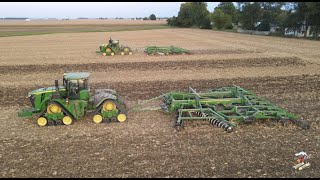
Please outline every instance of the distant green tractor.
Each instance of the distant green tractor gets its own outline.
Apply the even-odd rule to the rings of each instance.
[[[119,45],[119,40],[112,40],[110,37],[109,44],[103,44],[99,46],[100,51],[98,52],[103,54],[103,56],[113,56],[117,54],[124,55],[132,55],[132,51],[130,47],[126,46]]]
[[[111,121],[125,122],[127,118],[127,106],[118,95],[116,91],[109,89],[96,89],[93,96],[90,95],[90,90],[88,82],[90,73],[84,72],[73,72],[71,73],[65,73],[63,77],[63,86],[58,86],[58,80],[55,80],[55,86],[53,87],[43,88],[34,90],[28,93],[28,97],[31,103],[32,107],[27,109],[22,109],[18,114],[19,117],[31,117],[35,115],[39,126],[54,125],[70,125],[74,120],[79,119],[86,115],[88,111],[93,113],[93,121],[96,123]]]

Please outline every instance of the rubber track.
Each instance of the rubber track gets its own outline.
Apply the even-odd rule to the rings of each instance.
[[[74,116],[64,107],[59,103],[55,101],[50,101],[47,105],[45,110],[44,111],[44,112],[42,112],[38,118],[42,116],[44,113],[48,106],[52,104],[55,104],[61,108],[64,113],[72,118],[72,120],[75,120]]]

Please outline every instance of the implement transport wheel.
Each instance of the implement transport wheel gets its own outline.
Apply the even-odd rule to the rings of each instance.
[[[234,130],[234,128],[230,126],[231,127],[228,127],[226,131],[229,133],[233,132]]]
[[[46,118],[44,117],[40,117],[39,119],[38,117],[37,124],[42,127],[46,125],[47,125],[48,122]]]
[[[126,115],[121,113],[121,115],[120,113],[117,117],[117,119],[119,122],[123,122],[126,121]]]
[[[47,112],[50,114],[61,113],[61,108],[55,104],[50,104],[47,108]]]
[[[291,120],[290,120],[287,118],[283,118],[279,120],[279,123],[283,126],[287,126],[292,123]]]
[[[105,53],[103,53],[103,56],[107,56],[107,54]]]
[[[114,56],[116,54],[113,52],[109,55]]]
[[[108,101],[104,103],[102,108],[103,108],[104,111],[112,111],[116,109],[116,104],[115,106],[114,102],[110,101]]]
[[[123,52],[121,52],[121,55],[125,55],[125,53]]]
[[[66,125],[70,125],[72,122],[72,118],[68,116],[64,116],[66,117],[63,117],[62,122]]]
[[[93,117],[93,121],[98,124],[99,122],[100,124],[103,120],[102,116],[98,114],[97,114]]]
[[[244,119],[244,124],[252,124],[255,120],[256,119],[252,116],[249,116]]]
[[[181,126],[175,126],[176,131],[179,132],[183,129],[182,128]]]
[[[132,55],[132,52],[129,52],[129,55]]]

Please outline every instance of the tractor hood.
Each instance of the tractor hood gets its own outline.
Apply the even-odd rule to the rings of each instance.
[[[32,91],[28,93],[28,97],[30,97],[32,95],[40,94],[50,92],[56,92],[56,88],[54,86],[52,87],[40,88]],[[63,86],[59,86],[60,91],[61,90],[65,90],[65,87]]]

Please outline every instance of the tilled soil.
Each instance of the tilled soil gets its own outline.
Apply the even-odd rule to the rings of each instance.
[[[190,55],[154,57],[140,55],[127,62],[125,58],[118,62],[104,63],[70,59],[64,64],[55,62],[36,62],[28,57],[22,64],[12,63],[5,63],[0,66],[0,105],[2,112],[0,119],[0,177],[319,177],[320,167],[319,136],[320,120],[319,114],[320,98],[320,74],[316,73],[319,59],[307,59],[318,53],[305,50],[307,58],[297,48],[297,40],[284,40],[279,42],[279,46],[288,43],[283,50],[259,57],[251,45],[258,45],[263,43],[251,42],[252,36],[229,33],[213,32],[209,39],[204,39],[204,43],[213,45],[215,40],[225,39],[218,51],[213,47],[209,50],[200,46],[202,56]],[[47,77],[60,79],[62,75],[57,77],[64,67],[71,71],[85,71],[92,72],[91,89],[104,88],[114,88],[129,104],[132,109],[139,101],[155,97],[170,91],[188,91],[189,87],[200,90],[236,85],[243,87],[293,113],[310,123],[310,130],[303,130],[293,125],[283,126],[274,122],[262,122],[249,125],[239,125],[235,132],[227,133],[221,129],[213,127],[207,121],[195,122],[188,122],[180,133],[173,128],[174,115],[158,111],[129,111],[128,120],[124,123],[112,122],[104,124],[94,124],[91,119],[92,113],[69,126],[38,127],[33,119],[21,119],[17,117],[18,110],[29,105],[26,95],[31,90],[45,86],[52,86]],[[167,30],[161,35],[147,31],[145,37],[152,36],[162,40],[165,34],[180,38],[183,45],[189,39],[203,38],[210,33],[206,31],[182,30]],[[311,167],[300,171],[292,171],[291,166],[297,163],[294,154],[303,150],[311,155]],[[234,38],[238,39],[249,48],[237,54],[233,48]],[[118,77],[119,81],[111,81],[114,72],[126,74],[125,72],[135,72],[134,80],[128,76]],[[156,74],[160,72],[173,72],[169,79],[163,79]],[[258,68],[262,70],[271,69],[256,77],[250,75]],[[302,47],[313,47],[315,42],[300,41]],[[238,68],[243,70],[243,77],[231,72]],[[254,36],[259,40],[269,42],[271,37]],[[281,70],[290,69],[301,73],[281,73]],[[225,55],[210,59],[215,51]],[[244,53],[252,54],[250,58],[241,58]],[[68,56],[69,50],[65,49],[60,55]],[[199,76],[202,72],[213,78],[206,78]],[[17,60],[23,58],[18,54],[11,57]],[[90,57],[92,52],[86,51],[83,55]],[[21,42],[31,45],[28,38]],[[260,46],[274,48],[269,43]],[[12,77],[12,84],[8,83],[8,78]],[[142,45],[144,41],[140,40],[136,43]],[[220,76],[214,76],[219,69]],[[180,35],[180,31],[184,31],[185,36]],[[67,42],[61,37],[62,44]],[[312,66],[312,72],[306,70]],[[41,86],[33,83],[42,82]],[[147,81],[144,76],[150,76]],[[144,57],[143,61],[137,58]],[[57,35],[43,37],[56,37]],[[75,46],[73,41],[70,46]],[[306,69],[305,73],[300,69]]]
[[[165,61],[145,62],[124,62],[108,64],[106,63],[98,63],[76,64],[66,64],[44,65],[26,65],[4,66],[0,66],[0,71],[2,75],[9,74],[15,72],[20,74],[25,73],[29,74],[30,72],[35,73],[43,72],[50,73],[60,71],[65,69],[69,71],[111,71],[109,70],[117,71],[140,70],[138,71],[155,70],[181,70],[185,69],[194,70],[200,70],[204,68],[221,68],[244,67],[255,67],[278,66],[305,66],[305,64],[300,58],[296,57],[275,57],[273,58],[259,58],[237,59],[206,60]]]

